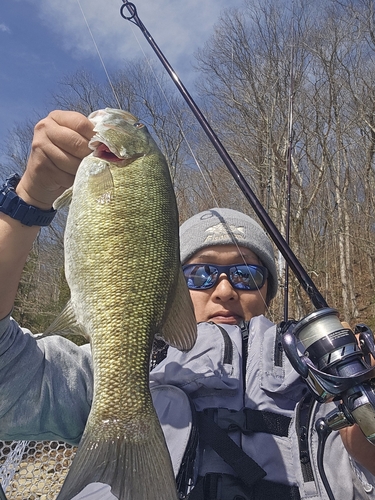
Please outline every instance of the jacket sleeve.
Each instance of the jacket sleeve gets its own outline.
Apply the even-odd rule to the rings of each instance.
[[[87,345],[79,347],[65,338],[58,336],[39,338],[24,330],[11,318],[8,317],[0,321],[0,440],[62,440],[76,445],[80,441],[91,406],[93,389],[93,379],[90,347]]]

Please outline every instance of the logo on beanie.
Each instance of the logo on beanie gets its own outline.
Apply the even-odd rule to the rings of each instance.
[[[236,241],[245,240],[245,231],[244,227],[238,227],[233,225],[220,223],[210,227],[205,230],[206,235],[205,238],[204,243],[214,243],[226,241]]]

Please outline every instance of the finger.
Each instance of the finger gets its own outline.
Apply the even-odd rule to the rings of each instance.
[[[79,113],[67,111],[54,111],[35,126],[31,152],[26,171],[17,190],[31,203],[50,204],[67,188],[73,184],[75,174],[82,159],[92,151],[88,147],[88,141],[93,134],[93,125],[88,119]]]
[[[48,116],[51,119],[58,125],[71,129],[75,131],[84,138],[88,141],[92,138],[94,125],[90,120],[80,113],[73,111],[66,111],[56,110],[51,112]]]
[[[54,111],[47,118],[39,122],[35,128],[34,138],[32,148],[34,152],[42,157],[46,157],[58,168],[71,173],[75,173],[80,161],[91,152],[88,146],[88,140],[93,136],[93,126],[91,122],[81,114],[73,112]]]

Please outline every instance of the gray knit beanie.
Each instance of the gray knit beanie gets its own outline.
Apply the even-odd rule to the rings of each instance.
[[[219,208],[212,208],[195,215],[183,223],[180,228],[180,247],[181,263],[183,264],[188,260],[197,252],[203,248],[214,245],[219,245],[234,244],[248,248],[256,254],[262,263],[269,271],[268,284],[268,295],[269,299],[275,298],[278,288],[278,279],[272,243],[260,225],[249,216],[235,210]]]

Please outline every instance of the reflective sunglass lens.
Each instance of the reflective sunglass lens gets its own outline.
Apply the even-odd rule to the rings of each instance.
[[[188,287],[191,289],[206,289],[211,288],[215,284],[217,276],[217,270],[215,267],[208,265],[193,265],[184,267],[184,272]]]
[[[214,286],[220,274],[225,273],[233,287],[237,289],[250,290],[256,290],[261,288],[264,284],[267,277],[267,269],[262,266],[256,265],[246,265],[240,264],[233,266],[216,266],[209,264],[190,264],[192,265],[183,266],[183,270],[188,287],[191,289],[201,290],[208,289]]]
[[[235,266],[230,269],[230,279],[235,288],[252,290],[257,289],[262,287],[264,283],[264,275],[261,268],[257,266],[245,265]]]

